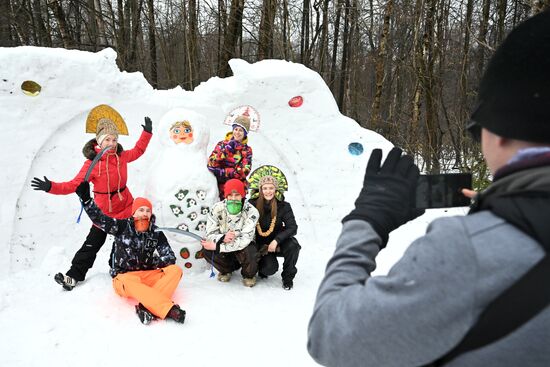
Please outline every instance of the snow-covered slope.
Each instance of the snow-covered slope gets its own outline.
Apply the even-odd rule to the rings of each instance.
[[[229,61],[235,76],[226,79],[212,78],[191,92],[178,88],[166,91],[153,90],[140,73],[121,73],[115,65],[116,54],[110,48],[94,54],[72,50],[20,47],[0,49],[0,108],[2,158],[0,165],[0,328],[4,337],[0,347],[0,366],[107,366],[124,365],[141,366],[166,363],[179,363],[191,366],[281,365],[300,366],[316,365],[306,352],[306,330],[317,287],[340,230],[340,220],[351,208],[361,185],[364,168],[371,149],[382,148],[387,151],[392,145],[376,133],[361,128],[352,120],[340,114],[331,93],[319,75],[301,65],[278,60],[267,60],[252,65],[240,60]],[[131,135],[119,139],[124,148],[132,147],[140,133],[144,115],[153,118],[153,134],[161,116],[172,108],[181,107],[196,111],[208,119],[210,131],[209,152],[230,128],[222,123],[227,113],[236,107],[247,104],[256,108],[262,117],[260,131],[250,133],[249,142],[254,151],[253,169],[266,163],[280,167],[290,181],[286,199],[293,205],[299,227],[298,238],[302,246],[294,290],[287,292],[280,287],[280,274],[260,282],[252,289],[241,286],[238,275],[226,285],[208,277],[209,273],[185,274],[174,297],[189,314],[184,326],[169,322],[157,322],[147,327],[140,324],[133,311],[132,302],[118,297],[112,290],[107,261],[110,245],[104,246],[86,280],[71,292],[63,291],[53,280],[54,273],[67,270],[72,256],[84,240],[91,222],[84,215],[80,225],[75,222],[81,207],[76,195],[57,196],[31,190],[30,180],[35,176],[61,181],[72,179],[84,161],[81,150],[85,142],[94,136],[84,134],[87,111],[101,103],[111,104],[125,119]],[[431,212],[393,233],[388,248],[380,253],[380,273],[385,272],[399,257],[411,240],[421,235],[430,217],[448,214],[441,211]],[[160,146],[155,136],[145,155],[129,166],[128,184],[135,196],[143,194],[149,169]],[[34,80],[42,85],[42,93],[36,97],[25,96],[19,88],[23,80]],[[349,154],[347,147],[350,142],[360,142],[366,149],[360,157]],[[286,102],[298,94],[305,100],[301,107],[293,108]]]

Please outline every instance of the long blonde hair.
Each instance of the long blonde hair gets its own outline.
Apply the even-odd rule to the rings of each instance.
[[[264,217],[264,208],[266,201],[263,195],[263,193],[260,186],[259,195],[259,196],[256,202],[256,207],[259,212],[260,216],[260,218]],[[271,218],[272,218],[276,217],[277,213],[277,200],[274,196],[271,200],[270,206],[271,210]]]

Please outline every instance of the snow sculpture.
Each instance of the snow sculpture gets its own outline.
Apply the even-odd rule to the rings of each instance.
[[[146,195],[151,200],[157,219],[156,223],[160,227],[169,227],[191,232],[204,238],[206,227],[206,217],[213,204],[218,201],[218,191],[215,177],[208,171],[206,150],[209,139],[209,130],[204,116],[186,109],[179,108],[167,112],[161,119],[155,135],[160,143],[160,149],[149,172],[149,177],[146,187]],[[178,261],[181,266],[194,271],[207,269],[207,265],[202,258],[200,242],[190,237],[180,234],[164,231],[171,245],[176,254],[180,254]]]

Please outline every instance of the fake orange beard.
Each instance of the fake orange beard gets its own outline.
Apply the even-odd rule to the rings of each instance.
[[[144,232],[148,230],[149,228],[150,220],[146,218],[141,219],[135,218],[134,217],[134,222],[136,231],[139,232]]]

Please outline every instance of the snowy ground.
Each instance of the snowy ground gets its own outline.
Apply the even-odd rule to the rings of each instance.
[[[230,61],[235,76],[223,79],[213,78],[189,92],[178,89],[166,91],[154,91],[140,73],[119,72],[115,63],[116,53],[108,49],[95,54],[70,50],[21,47],[0,49],[0,108],[2,159],[0,163],[0,322],[0,366],[142,366],[167,363],[180,363],[190,366],[283,366],[316,366],[306,351],[306,333],[316,291],[340,230],[340,220],[351,208],[361,185],[364,168],[371,149],[380,147],[387,151],[391,143],[340,114],[328,88],[316,73],[298,64],[273,60],[250,64],[240,60]],[[228,285],[209,278],[209,271],[185,274],[173,298],[188,312],[187,323],[157,322],[147,327],[140,324],[133,311],[133,301],[120,298],[112,290],[107,261],[111,240],[103,247],[86,280],[71,292],[63,291],[53,280],[54,273],[67,270],[74,252],[81,246],[90,224],[87,218],[75,224],[80,206],[76,195],[57,196],[31,190],[30,180],[35,176],[61,181],[72,179],[83,162],[81,147],[93,136],[84,134],[85,117],[91,108],[102,103],[111,104],[126,120],[131,135],[119,140],[125,148],[131,148],[139,135],[144,116],[150,116],[156,125],[163,114],[174,107],[186,107],[207,117],[210,129],[209,151],[229,129],[222,122],[229,111],[244,104],[253,105],[261,114],[261,130],[250,134],[249,143],[254,149],[253,169],[263,164],[272,164],[281,168],[289,180],[287,199],[293,206],[299,227],[298,239],[302,246],[294,289],[288,292],[281,289],[280,274],[261,281],[252,289],[242,287],[238,273]],[[401,255],[411,241],[423,233],[428,222],[436,216],[466,213],[464,208],[446,211],[433,210],[392,234],[389,245],[379,256],[378,274],[384,274]],[[142,195],[148,171],[161,145],[154,139],[143,157],[129,165],[128,185],[135,196]],[[20,85],[24,80],[34,80],[43,86],[40,96],[30,98],[21,92]],[[360,142],[366,149],[360,157],[349,154],[347,147],[350,142]],[[303,96],[304,104],[297,108],[288,107],[288,100],[297,95]]]

